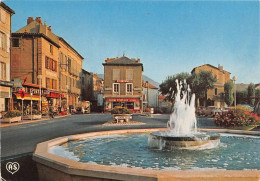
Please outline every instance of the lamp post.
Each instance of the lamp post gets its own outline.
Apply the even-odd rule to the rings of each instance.
[[[42,107],[41,94],[41,87],[42,75],[38,75],[38,77],[40,80],[40,86],[39,84],[40,88],[40,112],[41,114]]]
[[[236,76],[233,76],[232,81],[233,79],[234,85],[234,105],[236,109],[236,84],[235,83],[237,79]]]
[[[33,93],[31,89],[30,93],[31,99],[31,121],[32,119],[32,108],[33,110],[32,103],[32,97]]]
[[[69,106],[68,104],[69,102],[68,103],[69,95],[68,93],[69,85],[66,86],[67,90],[67,115],[69,112]]]

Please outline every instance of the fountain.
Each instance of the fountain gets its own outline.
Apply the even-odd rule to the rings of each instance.
[[[188,84],[186,87],[186,81],[179,83],[176,79],[177,89],[177,93],[175,98],[175,102],[173,112],[170,116],[170,119],[167,125],[168,129],[167,131],[155,132],[151,133],[148,139],[148,143],[150,147],[155,147],[161,149],[173,149],[177,148],[184,149],[196,149],[198,148],[205,149],[214,147],[218,145],[220,141],[220,135],[215,133],[201,133],[197,131],[197,122],[195,112],[195,94],[191,94],[191,91]]]
[[[194,105],[195,96],[191,95],[189,87],[183,92],[180,91],[182,87],[177,83],[178,90],[174,110],[170,117],[167,129],[163,128],[132,129],[105,131],[93,132],[75,135],[71,135],[58,138],[37,144],[33,157],[37,165],[40,180],[47,181],[52,181],[61,180],[65,181],[80,180],[130,180],[194,180],[230,180],[234,179],[245,180],[258,180],[260,175],[259,158],[260,150],[258,149],[260,132],[256,131],[229,130],[221,129],[209,131],[221,133],[221,144],[219,134],[209,133],[204,133],[197,131],[197,124]],[[204,149],[214,147],[214,149]],[[148,139],[149,146],[146,144]]]

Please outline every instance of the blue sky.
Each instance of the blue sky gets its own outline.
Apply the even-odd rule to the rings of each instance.
[[[13,9],[16,13],[12,18],[12,32],[16,31],[26,25],[27,17],[41,17],[52,29],[54,33],[62,37],[74,47],[85,59],[83,64],[83,68],[90,72],[103,73],[103,68],[102,64],[106,58],[110,58],[125,55],[130,58],[140,58],[144,66],[144,74],[156,81],[161,83],[167,76],[182,72],[190,72],[193,68],[207,63],[215,66],[222,65],[224,69],[232,73],[231,77],[235,75],[238,83],[260,83],[260,10],[259,1],[169,1],[71,1],[64,1],[60,0],[56,1],[43,1],[37,0],[31,1],[15,0],[8,0],[4,2]]]

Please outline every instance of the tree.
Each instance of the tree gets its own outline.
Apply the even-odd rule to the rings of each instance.
[[[175,96],[177,92],[177,87],[176,80],[178,79],[179,82],[184,82],[184,80],[187,80],[188,85],[189,84],[190,78],[190,74],[186,72],[182,72],[171,76],[168,76],[166,80],[164,80],[162,84],[158,85],[160,86],[160,90],[163,95],[166,95],[166,99],[173,103],[175,99]]]
[[[205,105],[206,105],[207,97],[207,91],[208,89],[212,89],[215,87],[214,84],[217,80],[216,76],[213,76],[212,72],[210,71],[203,71],[203,70],[198,73],[193,73],[190,79],[192,92],[195,93],[196,97],[196,103],[198,99],[201,99],[204,104]]]
[[[225,95],[224,97],[225,103],[229,106],[231,106],[234,100],[233,91],[233,83],[230,81],[228,81],[228,82],[224,84],[224,91]]]
[[[209,89],[213,89],[214,87],[214,83],[217,81],[216,76],[213,76],[211,71],[200,71],[199,73],[195,73],[191,74],[185,72],[166,77],[168,78],[161,84],[160,85],[160,90],[163,95],[166,95],[166,99],[172,102],[174,102],[175,97],[177,90],[176,79],[177,79],[182,82],[186,79],[186,83],[191,86],[190,87],[193,94],[194,92],[196,96],[196,99],[203,99],[206,103],[207,97],[207,90]]]
[[[255,85],[252,83],[250,83],[248,87],[248,103],[249,105],[254,106],[255,100]]]
[[[247,99],[248,95],[247,90],[242,90],[244,91],[237,91],[236,94],[236,103],[239,104],[247,104],[248,102],[248,97]]]

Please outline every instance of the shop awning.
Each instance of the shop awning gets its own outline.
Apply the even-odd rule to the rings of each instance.
[[[108,98],[107,101],[114,102],[136,102],[140,100],[141,99],[129,98]]]
[[[25,95],[23,99],[26,100],[32,100],[30,99],[39,101],[40,100],[40,96],[38,95],[32,95],[32,99],[31,96],[29,93],[25,93]],[[14,93],[14,95],[15,95],[17,99],[22,99],[19,93]]]

